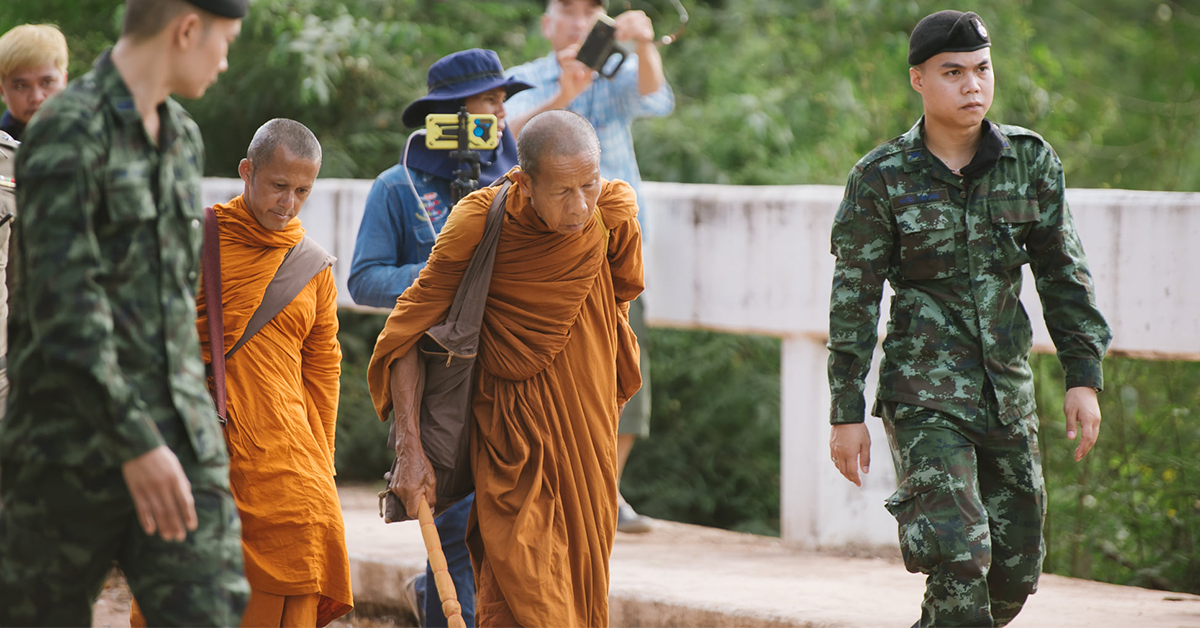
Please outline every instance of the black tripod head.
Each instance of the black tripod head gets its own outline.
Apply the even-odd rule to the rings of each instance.
[[[456,203],[479,187],[480,168],[480,158],[477,152],[468,148],[469,144],[469,115],[465,106],[460,108],[458,115],[459,122],[457,131],[458,135],[458,148],[450,153],[451,157],[459,161],[459,168],[454,171],[455,178],[451,183],[452,202]]]

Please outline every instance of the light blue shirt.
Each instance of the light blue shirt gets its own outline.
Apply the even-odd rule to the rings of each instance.
[[[601,149],[601,176],[607,179],[620,179],[629,183],[638,195],[639,222],[645,209],[640,192],[641,179],[634,150],[631,126],[635,118],[667,115],[673,111],[675,102],[673,91],[664,79],[662,88],[649,95],[641,96],[638,86],[638,57],[631,54],[611,80],[596,75],[590,87],[572,101],[567,109],[586,117],[596,129]],[[507,74],[535,86],[514,95],[505,102],[508,117],[518,117],[548,101],[558,92],[561,72],[555,53],[551,53],[543,58],[509,69]]]

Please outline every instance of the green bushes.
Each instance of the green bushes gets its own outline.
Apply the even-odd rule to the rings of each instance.
[[[1048,551],[1044,569],[1051,573],[1138,586],[1200,593],[1200,462],[1200,363],[1157,362],[1111,357],[1105,361],[1106,390],[1100,397],[1103,419],[1098,444],[1082,462],[1074,462],[1075,442],[1066,441],[1062,411],[1063,387],[1061,370],[1054,356],[1036,356],[1034,360],[1041,431],[1040,435],[1049,499],[1045,535]]]
[[[780,486],[780,341],[775,338],[653,328],[650,333],[652,388],[651,435],[636,444],[622,477],[622,493],[643,515],[761,534],[779,535]]]
[[[376,416],[366,379],[367,365],[373,349],[375,340],[386,319],[384,315],[358,313],[342,309],[339,313],[340,330],[339,337],[343,353],[340,396],[335,458],[339,481],[381,481],[392,464],[394,454],[386,445],[389,424],[380,421]]]

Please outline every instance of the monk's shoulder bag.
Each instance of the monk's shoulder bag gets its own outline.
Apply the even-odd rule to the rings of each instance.
[[[306,234],[299,243],[287,251],[281,264],[269,283],[260,302],[242,335],[232,348],[225,350],[218,223],[214,210],[208,206],[205,210],[205,234],[202,250],[202,264],[207,322],[210,344],[211,370],[214,380],[214,400],[220,422],[224,425],[227,419],[226,398],[225,363],[256,334],[298,296],[307,284],[318,274],[333,264],[336,259]]]
[[[492,185],[500,187],[489,209],[480,243],[475,249],[460,283],[445,321],[427,330],[418,342],[419,368],[424,370],[424,389],[416,392],[420,398],[419,422],[421,446],[434,471],[436,482],[436,500],[434,514],[440,514],[475,490],[471,467],[470,436],[473,420],[471,409],[473,374],[479,347],[479,336],[508,194],[511,183],[507,178],[502,178]],[[409,520],[402,500],[389,490],[381,494],[382,515],[387,523]],[[397,419],[394,415],[390,429],[388,444],[394,451],[397,444]],[[400,469],[398,459],[385,477],[389,480]]]

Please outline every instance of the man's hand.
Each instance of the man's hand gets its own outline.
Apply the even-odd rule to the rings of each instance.
[[[1067,439],[1075,440],[1077,429],[1080,433],[1080,441],[1075,452],[1075,461],[1080,461],[1092,448],[1097,441],[1101,418],[1096,392],[1092,387],[1071,387],[1066,393],[1064,403],[1064,411],[1066,422]]]
[[[184,541],[188,531],[196,530],[198,523],[189,481],[176,456],[167,446],[163,445],[122,464],[122,473],[134,503],[143,530],[150,536],[157,532],[165,541]]]
[[[560,66],[561,74],[559,83],[560,89],[560,98],[555,100],[556,107],[551,108],[564,108],[580,94],[592,85],[593,77],[593,70],[575,57],[581,45],[573,44],[558,52],[556,56]]]
[[[410,518],[414,520],[418,519],[419,506],[421,497],[425,496],[432,510],[436,503],[436,479],[432,467],[420,446],[419,439],[406,439],[398,449],[398,462],[389,482],[389,490],[401,499]],[[414,441],[417,443],[415,449],[407,444]]]
[[[830,449],[832,461],[844,477],[861,488],[862,484],[859,475],[859,468],[865,474],[869,473],[870,453],[870,436],[865,423],[852,423],[850,424],[836,424],[831,427]]]
[[[614,19],[614,37],[620,41],[633,41],[638,44],[650,42],[654,40],[654,33],[652,21],[642,10],[630,10],[622,13]]]

